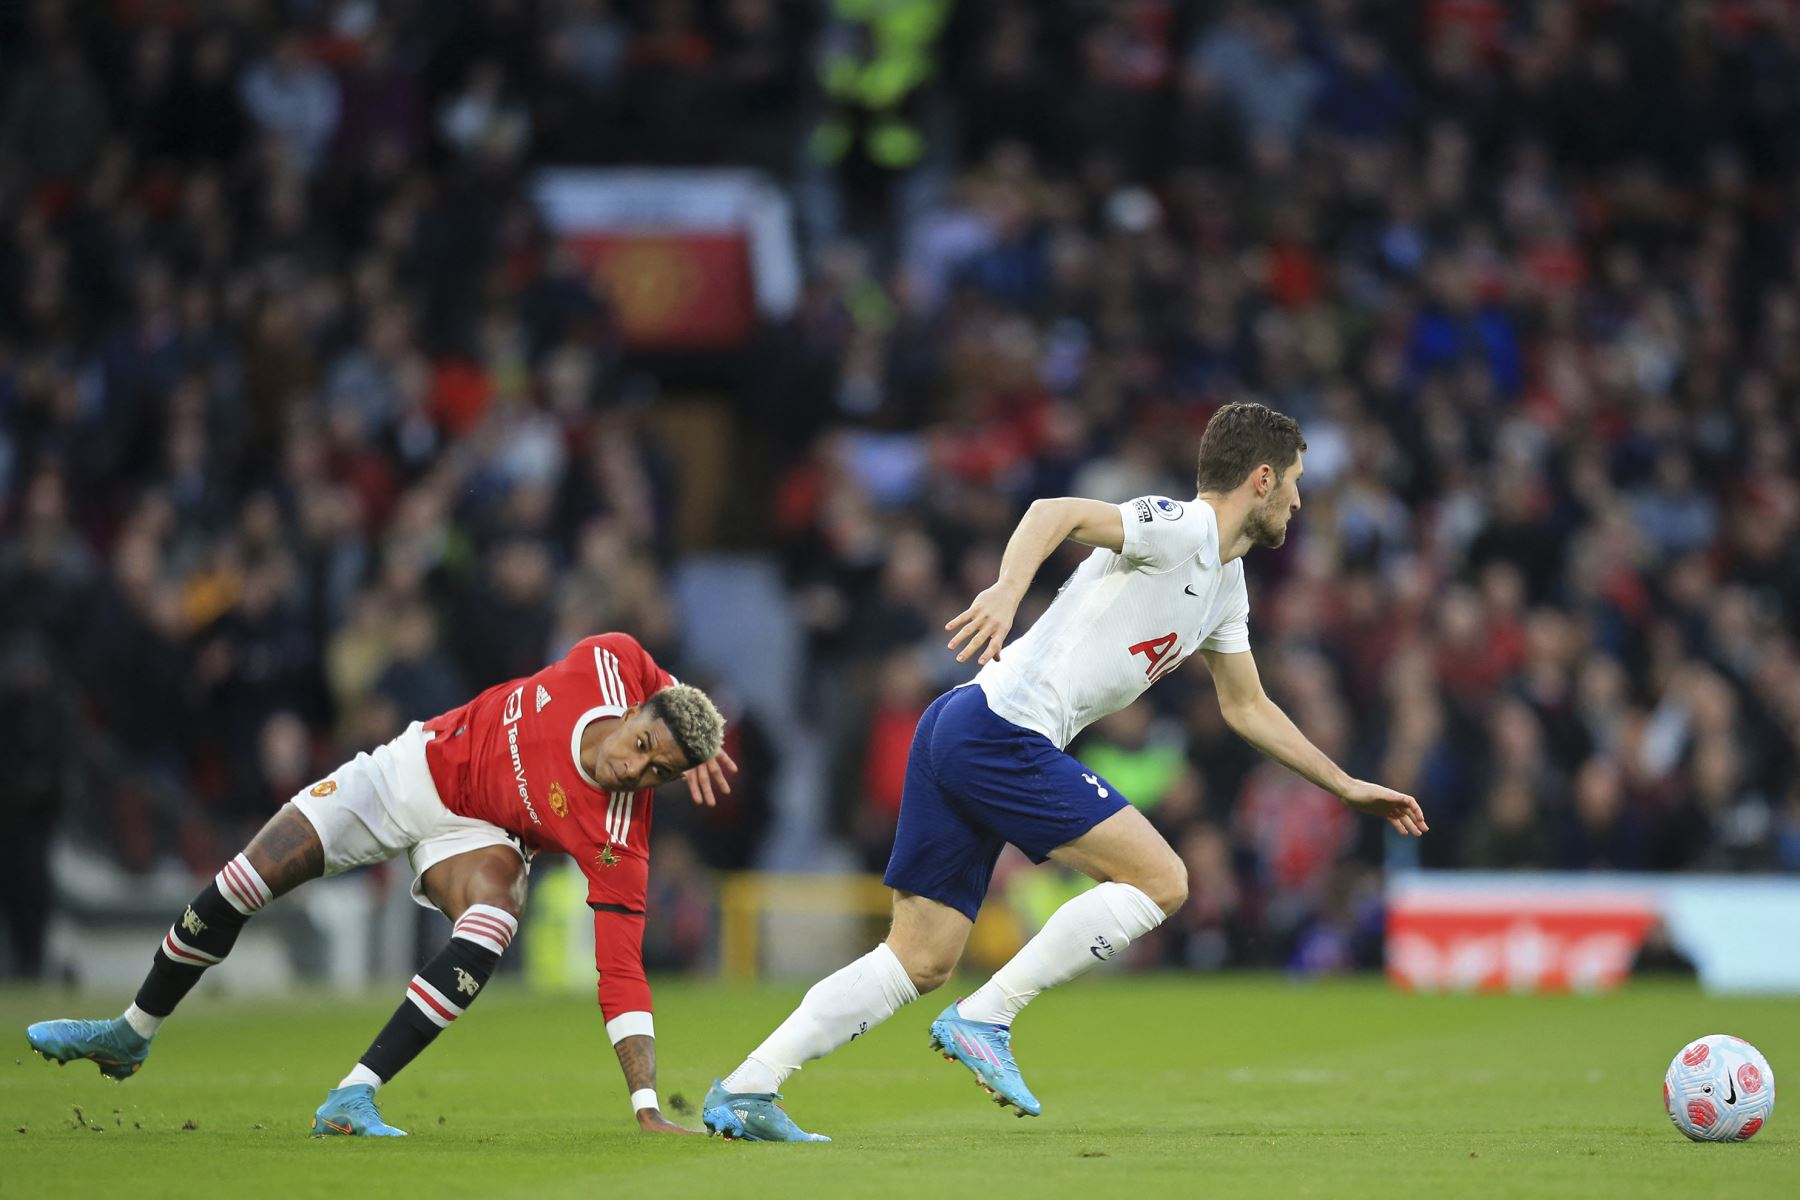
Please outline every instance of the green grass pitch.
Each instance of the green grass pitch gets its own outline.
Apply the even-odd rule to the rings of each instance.
[[[29,1054],[21,1032],[30,1019],[117,1012],[125,997],[75,1002],[59,993],[0,992],[0,1016],[18,1062],[0,1062],[0,1197],[352,1197],[376,1194],[455,1197],[907,1197],[1260,1197],[1800,1195],[1800,1093],[1779,1105],[1768,1127],[1746,1145],[1693,1145],[1677,1134],[1661,1111],[1660,1075],[1675,1050],[1698,1034],[1732,1032],[1759,1044],[1781,1078],[1800,1081],[1800,1006],[1793,1000],[1707,998],[1689,986],[1641,985],[1608,997],[1413,997],[1372,980],[1307,986],[1268,977],[1110,978],[1085,981],[1045,997],[1019,1022],[1017,1050],[1046,1115],[1022,1121],[993,1107],[964,1071],[927,1051],[927,1028],[947,990],[790,1081],[787,1105],[803,1125],[835,1136],[833,1146],[773,1146],[640,1136],[624,1112],[624,1088],[594,1005],[581,998],[535,998],[502,983],[382,1095],[385,1116],[414,1135],[403,1142],[309,1139],[310,1112],[365,1046],[399,994],[348,1004],[319,997],[271,1003],[193,1001],[166,1027],[144,1072],[122,1085],[103,1080],[89,1063],[57,1068]],[[656,989],[662,1091],[692,1103],[793,1006],[801,986],[738,987],[670,979]]]

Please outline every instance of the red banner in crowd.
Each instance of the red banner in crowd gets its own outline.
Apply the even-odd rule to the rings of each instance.
[[[727,170],[551,169],[538,174],[533,191],[546,225],[561,237],[614,308],[626,346],[635,349],[727,349],[743,345],[760,315],[779,318],[792,311],[800,292],[800,273],[789,202],[779,186],[754,172]]]
[[[626,344],[636,349],[728,348],[742,344],[754,326],[754,308],[745,238],[735,233],[620,233],[575,234],[567,243],[592,276],[597,291],[611,301]]]

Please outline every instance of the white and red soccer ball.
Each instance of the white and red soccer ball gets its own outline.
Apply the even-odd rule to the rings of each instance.
[[[1718,1034],[1702,1037],[1683,1047],[1670,1064],[1664,1080],[1664,1104],[1674,1126],[1693,1141],[1745,1141],[1762,1129],[1772,1114],[1775,1100],[1775,1077],[1766,1059],[1754,1046],[1735,1036]]]

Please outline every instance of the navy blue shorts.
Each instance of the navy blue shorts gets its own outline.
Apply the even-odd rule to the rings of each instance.
[[[1116,788],[1036,732],[1014,725],[993,713],[980,686],[968,684],[939,696],[920,718],[910,750],[895,843],[884,879],[887,886],[939,901],[974,919],[987,891],[1000,850],[1008,841],[1039,863],[1055,848],[1078,838],[1128,804]]]

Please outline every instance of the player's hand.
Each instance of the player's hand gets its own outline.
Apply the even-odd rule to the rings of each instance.
[[[703,1136],[700,1131],[690,1129],[673,1123],[664,1118],[658,1109],[640,1109],[636,1114],[640,1131],[650,1133]]]
[[[729,794],[731,789],[725,778],[725,769],[736,774],[738,767],[728,754],[721,750],[714,758],[683,773],[695,804],[715,807],[717,794]]]
[[[1420,836],[1429,829],[1419,805],[1413,797],[1362,780],[1353,780],[1351,786],[1340,798],[1355,812],[1385,818],[1401,835]]]
[[[980,593],[969,607],[946,624],[945,631],[955,631],[947,646],[954,651],[961,647],[956,660],[963,663],[979,650],[978,664],[999,660],[1001,648],[1012,624],[1021,597],[1011,589],[998,582]]]

